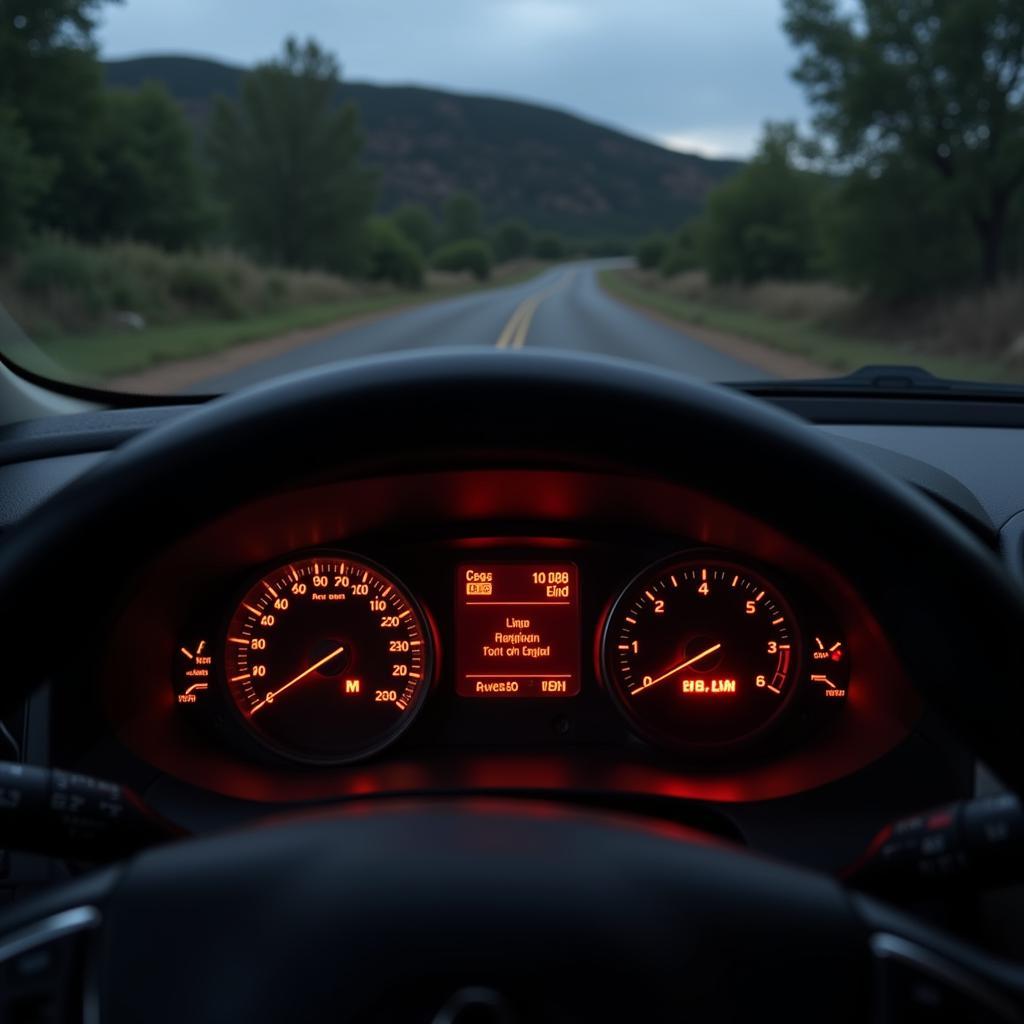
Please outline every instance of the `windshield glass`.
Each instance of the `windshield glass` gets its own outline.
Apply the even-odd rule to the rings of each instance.
[[[331,362],[398,350],[468,346],[497,350],[561,349],[619,356],[717,381],[766,383],[845,376],[865,367],[915,367],[955,382],[1024,383],[1024,5],[1018,0],[726,0],[711,5],[662,0],[374,0],[170,4],[157,0],[0,0],[0,356],[40,378],[135,394],[215,394]],[[873,368],[846,383],[880,387],[885,372]],[[927,373],[901,369],[895,376],[928,384]]]

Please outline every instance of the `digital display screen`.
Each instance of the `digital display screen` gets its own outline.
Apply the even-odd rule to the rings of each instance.
[[[579,693],[580,650],[578,572],[574,564],[479,563],[460,566],[457,572],[456,611],[456,693],[466,697],[517,698],[567,697]]]

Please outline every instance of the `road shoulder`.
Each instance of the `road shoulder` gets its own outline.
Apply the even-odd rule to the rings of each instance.
[[[229,374],[251,364],[276,357],[293,350],[325,339],[354,328],[406,311],[410,307],[404,306],[399,308],[382,310],[372,313],[347,317],[315,328],[297,329],[278,336],[239,344],[203,356],[157,364],[144,370],[118,375],[108,380],[107,385],[115,390],[139,394],[172,394],[190,391],[203,381]]]
[[[783,379],[811,379],[834,376],[836,371],[804,357],[782,351],[741,336],[667,315],[607,287],[603,275],[598,275],[599,285],[606,296],[651,320],[674,330],[678,333],[732,358],[756,367],[768,374]]]

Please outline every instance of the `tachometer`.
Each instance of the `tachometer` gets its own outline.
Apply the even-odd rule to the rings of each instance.
[[[265,746],[296,759],[322,763],[339,763],[365,757],[393,741],[413,720],[428,689],[432,667],[431,637],[420,609],[398,580],[365,560],[327,553],[299,557],[263,575],[247,592],[232,615],[226,636],[224,661],[228,692],[247,729]]]
[[[603,661],[607,684],[638,731],[659,742],[682,748],[726,746],[748,738],[766,728],[789,702],[796,678],[799,640],[794,616],[779,591],[756,572],[714,557],[696,557],[650,568],[627,587],[610,614],[604,636]]]

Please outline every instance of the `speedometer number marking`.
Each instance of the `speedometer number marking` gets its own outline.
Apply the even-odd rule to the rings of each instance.
[[[239,603],[228,628],[226,654],[229,694],[248,727],[264,744],[299,758],[314,760],[346,760],[375,748],[405,726],[405,717],[419,705],[429,674],[430,650],[425,623],[405,590],[378,568],[348,559],[321,556],[294,560],[260,579]]]

